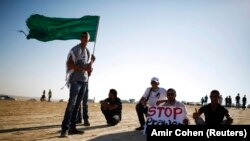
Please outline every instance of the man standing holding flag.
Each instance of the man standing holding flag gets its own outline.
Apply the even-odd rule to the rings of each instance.
[[[70,90],[68,103],[65,112],[61,127],[61,137],[67,137],[68,134],[83,134],[84,132],[76,129],[76,120],[79,107],[83,99],[87,99],[88,95],[88,83],[89,77],[93,69],[92,65],[95,60],[95,57],[92,53],[91,58],[87,46],[88,42],[94,41],[96,44],[96,40],[100,16],[84,16],[80,18],[66,18],[46,17],[42,15],[36,14],[31,16],[27,19],[26,23],[29,29],[29,34],[27,35],[22,31],[28,39],[36,39],[45,42],[55,40],[63,40],[80,39],[81,43],[72,48],[69,53],[66,64],[67,68],[67,83]],[[83,110],[85,115],[87,115],[86,105]],[[95,49],[95,43],[94,45],[94,51]],[[87,125],[89,126],[89,122]]]
[[[92,71],[92,64],[95,60],[95,56],[92,54],[90,63],[88,63],[88,54],[89,54],[86,46],[90,38],[90,36],[88,32],[83,32],[80,39],[81,43],[72,48],[69,53],[67,61],[68,77],[68,83],[70,86],[70,93],[67,107],[66,108],[64,117],[61,128],[62,128],[61,135],[61,137],[65,137],[69,134],[82,134],[83,132],[76,129],[76,121],[78,110],[84,96],[88,96],[86,94],[88,87],[88,79],[89,75]]]

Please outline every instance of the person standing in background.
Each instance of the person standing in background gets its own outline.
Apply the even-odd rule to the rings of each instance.
[[[219,100],[219,104],[222,105],[223,98],[222,95],[220,95]]]
[[[244,97],[242,99],[242,109],[245,110],[247,101],[246,95],[244,95]]]
[[[40,99],[40,101],[46,101],[46,94],[45,96],[46,91],[44,90],[43,89],[43,93]]]
[[[48,102],[50,102],[52,97],[52,93],[51,89],[49,89],[48,96]]]
[[[236,101],[236,109],[240,109],[240,94],[238,93],[235,99]]]

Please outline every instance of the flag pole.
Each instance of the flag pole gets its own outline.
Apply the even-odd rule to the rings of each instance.
[[[95,51],[95,47],[97,38],[98,30],[100,18],[100,16],[98,16],[97,29],[96,30],[95,39],[94,43],[93,52],[91,56],[90,62],[91,68],[93,63],[92,59],[92,55],[94,55]]]
[[[93,50],[93,54],[92,52],[93,56],[95,52],[95,47],[97,38],[98,30],[99,26],[100,16],[98,16],[97,30],[96,32],[94,45]],[[93,61],[89,62],[91,63],[91,67],[92,67]],[[92,73],[88,74],[91,75],[91,74]],[[89,84],[89,79],[88,82]],[[95,99],[95,95],[94,98]],[[95,100],[93,101],[95,102]],[[92,55],[91,54],[91,56],[92,56]]]
[[[97,30],[96,32],[94,45],[93,50],[93,55],[95,52],[95,48],[97,37],[99,24],[100,18],[100,16],[98,16]]]

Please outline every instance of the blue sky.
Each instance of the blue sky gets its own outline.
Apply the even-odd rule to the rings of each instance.
[[[133,98],[137,100],[142,96],[146,88],[150,86],[150,80],[153,76],[160,78],[160,86],[166,88],[174,88],[177,92],[177,100],[194,101],[200,101],[201,97],[209,94],[211,90],[216,89],[220,91],[224,98],[230,94],[234,99],[237,93],[250,97],[250,66],[248,62],[250,58],[250,18],[250,1],[244,0],[203,0],[199,1],[193,0],[181,0],[177,1],[159,0],[154,1],[150,0],[125,1],[107,0],[76,0],[72,1],[64,0],[21,0],[2,0],[0,6],[1,23],[0,46],[0,93],[4,94],[35,97],[40,97],[43,90],[52,90],[54,99],[68,99],[68,88],[60,89],[65,83],[65,64],[68,51],[80,41],[76,40],[41,42],[34,39],[27,40],[23,34],[16,32],[21,29],[28,33],[25,21],[32,14],[39,14],[50,17],[80,18],[85,15],[100,15],[100,21],[96,44],[94,70],[90,79],[90,89],[89,98],[95,98],[99,100],[107,97],[110,88],[117,89],[119,98],[127,100]],[[94,43],[89,43],[88,47],[92,53]]]

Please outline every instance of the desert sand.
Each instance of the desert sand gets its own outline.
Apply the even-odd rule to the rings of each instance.
[[[86,131],[81,135],[71,135],[67,138],[60,138],[60,128],[67,102],[50,102],[30,101],[24,100],[10,101],[0,100],[0,140],[17,141],[25,141],[30,140],[34,141],[41,140],[61,141],[70,140],[93,141],[146,141],[146,137],[142,131],[135,131],[134,129],[139,126],[139,124],[135,110],[135,104],[123,104],[122,121],[118,125],[110,127],[106,125],[106,122],[101,112],[99,103],[89,103],[89,110],[90,122],[91,126],[87,127],[80,124],[76,127],[80,130]],[[234,108],[230,108],[229,110],[231,114],[234,119],[234,124],[241,125],[250,125],[250,109],[242,110],[243,109],[237,110]],[[199,106],[188,106],[188,116],[190,120],[191,125],[195,123],[191,117],[193,112],[195,108],[199,108]]]

